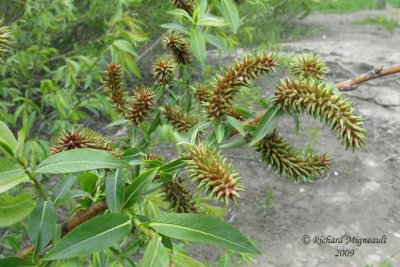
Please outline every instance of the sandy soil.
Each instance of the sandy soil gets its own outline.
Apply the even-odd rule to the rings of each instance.
[[[366,121],[368,141],[364,150],[354,153],[344,150],[327,127],[308,117],[301,118],[302,126],[298,137],[294,132],[294,127],[290,117],[284,119],[279,127],[283,135],[296,145],[304,145],[308,139],[307,128],[318,128],[318,143],[314,148],[322,152],[327,152],[334,157],[332,170],[327,173],[323,179],[312,184],[294,184],[284,177],[279,177],[267,168],[250,149],[235,151],[230,156],[241,174],[246,188],[237,207],[231,208],[228,219],[258,244],[263,253],[251,266],[305,267],[344,266],[364,266],[368,264],[379,264],[390,257],[394,266],[400,266],[400,92],[400,76],[397,75],[365,84],[355,91],[349,94],[356,108],[356,113],[363,115]],[[360,26],[351,24],[353,20],[379,14],[400,18],[400,10],[387,10],[385,11],[365,11],[352,14],[315,14],[307,18],[304,23],[320,30],[311,37],[303,40],[284,44],[285,51],[290,52],[315,51],[327,59],[331,72],[330,77],[335,83],[367,71],[380,64],[391,65],[400,62],[400,29],[393,34],[374,26]],[[387,237],[387,244],[342,245],[338,244],[322,245],[310,244],[306,245],[302,243],[303,235],[314,236],[328,236],[339,237],[346,235],[357,237]],[[213,261],[216,255],[214,249],[196,246],[201,257]],[[350,257],[334,257],[338,249],[354,249],[354,255]],[[267,192],[272,192],[272,197],[267,197]]]

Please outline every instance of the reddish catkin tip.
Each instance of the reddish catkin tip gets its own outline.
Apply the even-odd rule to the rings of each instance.
[[[77,129],[70,130],[66,132],[61,136],[58,139],[51,148],[51,153],[54,154],[64,151],[69,150],[80,148],[90,148],[103,150],[108,151],[119,158],[119,152],[114,147],[111,141],[107,138],[103,136],[99,133],[88,129],[77,128]]]
[[[207,194],[212,198],[219,200],[224,200],[227,204],[229,199],[237,202],[238,192],[244,190],[240,183],[240,177],[231,164],[226,161],[215,149],[205,145],[190,145],[187,152],[183,156],[186,160],[187,166],[186,168],[189,174],[189,176],[194,182],[198,183],[198,186],[204,188]]]

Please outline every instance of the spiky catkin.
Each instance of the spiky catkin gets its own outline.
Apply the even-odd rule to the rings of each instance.
[[[323,79],[322,75],[328,72],[328,69],[326,65],[326,61],[320,56],[313,53],[308,53],[295,56],[290,60],[290,72],[293,76],[300,77],[308,78]]]
[[[144,160],[159,160],[160,158],[158,155],[150,153],[146,154],[143,156]]]
[[[2,24],[2,20],[0,20],[0,63],[3,62],[3,58],[4,56],[8,51],[10,47],[11,41],[10,41],[12,33],[10,27],[6,26],[1,26]]]
[[[52,145],[51,149],[51,153],[54,154],[64,151],[79,148],[90,148],[103,150],[108,151],[114,155],[119,157],[120,154],[117,149],[115,149],[111,141],[99,133],[89,129],[81,128],[77,128],[68,131],[58,138],[58,140]]]
[[[123,115],[124,115],[127,110],[128,102],[128,95],[125,89],[124,76],[123,72],[119,64],[110,64],[106,70],[105,83],[106,89],[109,96],[109,99],[116,111]]]
[[[138,88],[137,88],[134,93],[134,99],[126,114],[126,118],[134,125],[132,126],[138,127],[141,122],[144,121],[151,111],[153,110],[154,106],[154,94],[152,90],[146,87],[142,86]]]
[[[210,96],[210,91],[205,84],[201,84],[196,87],[195,88],[195,96],[198,101],[202,103],[206,103],[208,100]]]
[[[238,192],[243,190],[243,189],[240,183],[240,177],[231,164],[226,161],[215,149],[206,145],[194,145],[192,146],[188,146],[188,151],[182,156],[186,159],[187,166],[186,168],[189,174],[189,177],[201,187],[205,188],[206,193],[212,198],[219,200],[224,200],[227,205],[229,199],[235,202],[237,201],[237,197],[239,197]]]
[[[171,4],[178,8],[185,10],[188,14],[192,16],[195,8],[195,4],[193,0],[170,0]]]
[[[227,115],[232,117],[238,120],[238,121],[242,121],[246,119],[245,118],[241,113],[236,110],[232,108],[233,109],[230,109],[227,113]]]
[[[176,32],[171,32],[163,39],[162,43],[164,48],[168,50],[172,55],[177,63],[185,65],[191,63],[193,59],[193,55],[190,49],[187,39],[183,37],[180,33]]]
[[[366,140],[365,134],[366,130],[360,126],[363,124],[363,119],[353,113],[353,109],[349,100],[342,97],[342,93],[335,93],[333,88],[330,88],[326,83],[311,79],[289,79],[281,81],[275,92],[274,103],[285,110],[292,110],[301,113],[307,113],[315,117],[319,117],[321,121],[323,121],[335,132],[339,132],[339,138],[347,150],[350,146],[353,150],[363,147]]]
[[[170,106],[171,105],[165,105],[164,108],[163,113],[166,119],[180,132],[184,133],[194,126],[199,122],[198,120],[187,115],[182,113],[178,108]]]
[[[179,213],[198,213],[199,211],[195,204],[195,202],[186,186],[185,187],[184,181],[181,176],[180,177],[172,178],[169,182],[162,187],[162,191],[164,192],[166,200],[170,203],[169,209]]]
[[[326,154],[322,155],[316,155],[305,157],[295,150],[278,135],[278,131],[274,130],[263,138],[257,145],[257,151],[262,155],[262,160],[272,167],[272,169],[281,175],[286,175],[294,181],[310,181],[321,176],[324,171],[329,168],[330,163],[330,159]]]
[[[261,53],[256,55],[247,56],[240,61],[236,61],[232,66],[226,68],[216,79],[207,103],[208,109],[207,108],[208,117],[217,120],[222,118],[231,108],[234,96],[238,93],[238,87],[248,85],[253,80],[265,73],[268,73],[274,71],[274,67],[277,66],[277,57],[271,54]]]
[[[174,78],[176,74],[177,68],[177,64],[174,59],[163,57],[158,58],[153,64],[152,69],[152,73],[154,78],[157,83],[166,85],[171,83],[171,82]]]

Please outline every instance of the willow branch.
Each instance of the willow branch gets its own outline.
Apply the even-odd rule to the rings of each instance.
[[[398,73],[400,73],[400,65],[393,66],[388,68],[384,69],[382,64],[382,66],[376,68],[349,80],[343,81],[334,85],[341,91],[351,91],[357,89],[361,84],[371,80]],[[265,109],[255,115],[253,118],[251,118],[244,122],[244,124],[253,126],[257,125],[265,113]],[[234,130],[231,135],[231,137],[235,136],[238,132]]]

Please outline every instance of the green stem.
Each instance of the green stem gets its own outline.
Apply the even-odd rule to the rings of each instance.
[[[24,171],[27,175],[29,178],[34,184],[35,189],[36,189],[45,201],[49,200],[41,185],[37,180],[34,173],[31,172],[29,168],[22,160],[18,158],[17,160],[19,164],[23,167]]]

